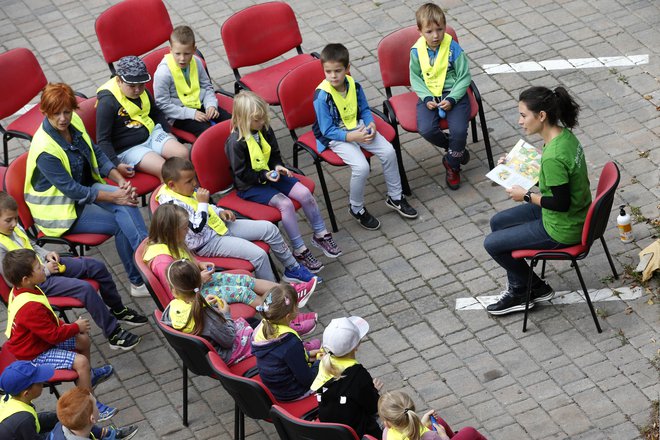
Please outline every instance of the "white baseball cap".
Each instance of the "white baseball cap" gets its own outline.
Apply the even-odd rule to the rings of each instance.
[[[325,351],[337,357],[341,357],[349,353],[357,347],[369,330],[369,324],[362,317],[352,316],[333,319],[325,329],[323,335],[323,342],[322,346]]]

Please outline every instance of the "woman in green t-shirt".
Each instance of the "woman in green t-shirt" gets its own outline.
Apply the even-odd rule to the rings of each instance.
[[[553,90],[543,87],[531,87],[521,93],[518,104],[520,116],[519,123],[527,135],[540,134],[544,142],[538,186],[539,192],[528,191],[517,185],[507,189],[510,198],[517,202],[525,203],[498,213],[490,221],[492,233],[485,238],[484,247],[497,263],[507,271],[508,286],[495,303],[486,307],[489,314],[498,315],[524,310],[528,280],[529,266],[525,260],[512,258],[511,252],[520,249],[553,249],[565,247],[580,242],[582,229],[591,201],[591,195],[584,153],[581,144],[570,129],[577,125],[577,119],[580,107],[563,87],[558,87]],[[551,299],[554,295],[554,290],[534,273],[532,283],[532,294],[529,308],[533,307],[535,303]]]

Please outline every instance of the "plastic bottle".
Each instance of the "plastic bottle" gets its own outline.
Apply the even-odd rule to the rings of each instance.
[[[620,212],[617,218],[617,225],[619,230],[620,238],[622,242],[627,243],[632,242],[634,239],[632,228],[631,218],[629,214],[625,211],[625,205],[620,205]]]

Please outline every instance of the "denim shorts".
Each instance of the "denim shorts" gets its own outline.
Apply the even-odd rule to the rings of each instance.
[[[72,369],[76,354],[75,350],[75,337],[72,337],[58,344],[54,347],[42,353],[34,359],[32,362],[38,365],[43,365],[47,364],[52,366],[55,369]]]
[[[237,195],[242,199],[265,205],[267,205],[274,196],[280,193],[288,196],[288,195],[293,187],[298,182],[297,178],[284,175],[280,175],[279,181],[275,182],[268,181],[263,184],[253,186],[246,190],[237,192]]]
[[[147,140],[140,144],[134,146],[122,152],[117,155],[121,163],[133,166],[137,165],[147,153],[152,152],[162,156],[162,151],[165,144],[170,140],[175,138],[171,135],[163,130],[160,124],[156,124]]]

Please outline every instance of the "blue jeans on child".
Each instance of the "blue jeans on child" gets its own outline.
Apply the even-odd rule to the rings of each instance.
[[[508,282],[510,291],[522,295],[526,290],[529,271],[529,264],[523,259],[514,259],[511,255],[512,251],[522,249],[556,249],[571,246],[566,244],[559,243],[552,239],[545,230],[541,218],[541,207],[531,204],[521,204],[496,214],[489,220],[492,232],[485,238],[484,247],[494,260],[507,271]],[[531,285],[535,285],[542,280],[534,273]]]
[[[69,229],[68,233],[93,233],[114,235],[116,248],[131,283],[135,285],[141,285],[143,281],[133,259],[134,253],[138,246],[147,236],[147,230],[139,208],[105,202],[97,202],[85,206],[73,226]],[[92,186],[102,191],[115,192],[119,187],[96,183]]]
[[[460,165],[465,149],[466,144],[471,110],[468,95],[466,94],[454,105],[450,111],[446,112],[446,117],[449,128],[449,135],[448,137],[440,127],[440,117],[437,109],[429,110],[423,101],[418,100],[417,107],[417,124],[419,134],[430,143],[436,146],[447,150],[447,160],[450,166],[456,170],[460,169]]]

